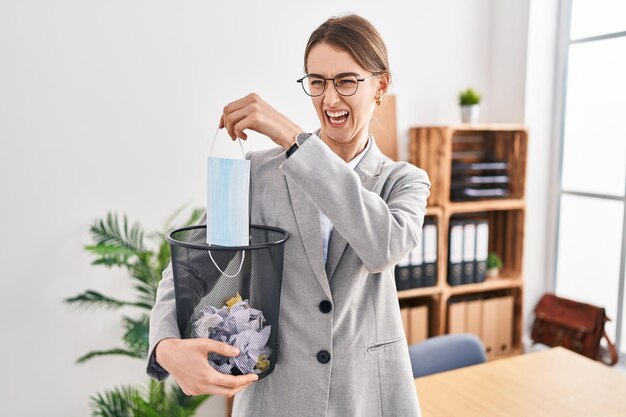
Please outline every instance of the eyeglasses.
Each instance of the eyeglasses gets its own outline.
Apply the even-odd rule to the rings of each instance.
[[[362,82],[379,75],[378,73],[372,75],[364,78],[358,78],[357,74],[349,73],[341,73],[332,78],[325,78],[319,75],[311,74],[305,76],[296,81],[301,84],[306,94],[312,97],[316,97],[320,96],[325,92],[327,81],[333,81],[333,84],[338,94],[342,96],[353,96],[357,91],[359,82]]]

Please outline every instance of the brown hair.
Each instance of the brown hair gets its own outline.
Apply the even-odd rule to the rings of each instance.
[[[368,20],[354,14],[340,17],[332,17],[319,26],[311,35],[306,46],[304,57],[304,68],[307,73],[307,59],[312,47],[319,43],[326,43],[347,51],[360,66],[375,74],[384,73],[389,73],[389,68],[387,50],[385,44],[377,30]]]

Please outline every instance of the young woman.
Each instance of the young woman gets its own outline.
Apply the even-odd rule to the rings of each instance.
[[[165,270],[151,317],[149,374],[161,380],[170,374],[188,395],[213,394],[235,396],[233,417],[376,416],[404,417],[420,415],[395,287],[394,266],[416,245],[421,234],[430,184],[425,172],[407,163],[391,161],[381,153],[368,129],[375,107],[383,99],[391,80],[385,45],[375,28],[366,19],[353,15],[329,19],[312,33],[304,53],[305,76],[298,81],[311,99],[321,124],[317,132],[306,132],[253,93],[225,106],[220,123],[233,139],[246,137],[247,128],[270,137],[279,147],[247,154],[251,162],[251,223],[280,227],[291,235],[285,246],[278,338],[279,359],[272,374],[256,383],[256,375],[222,375],[207,364],[207,354],[212,351],[233,357],[230,346],[207,339],[181,340],[176,324],[175,305],[171,268]]]

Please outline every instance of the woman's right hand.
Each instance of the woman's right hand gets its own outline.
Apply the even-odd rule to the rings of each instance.
[[[281,146],[287,150],[294,143],[296,135],[304,130],[273,108],[258,95],[254,93],[248,95],[229,104],[223,109],[223,113],[220,119],[219,128],[225,127],[233,140],[240,138],[247,141],[247,134],[243,131],[247,129],[255,131],[268,137],[278,145]]]
[[[238,376],[222,374],[209,365],[207,357],[211,351],[227,357],[233,357],[239,354],[238,350],[233,351],[235,348],[225,343],[215,341],[208,338],[184,339],[171,338],[162,340],[158,343],[155,349],[156,360],[174,379],[186,395],[191,396],[197,395],[212,394],[230,398],[258,379],[257,374],[238,375]]]

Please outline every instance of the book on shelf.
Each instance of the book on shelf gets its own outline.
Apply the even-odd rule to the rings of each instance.
[[[435,286],[437,282],[437,226],[435,222],[427,218],[422,229],[422,235],[417,244],[395,267],[395,275],[396,287],[398,291],[409,290],[407,289]]]
[[[463,222],[458,220],[451,220],[450,225],[449,250],[448,271],[448,276],[447,278],[449,285],[455,286],[463,284]]]
[[[411,271],[410,267],[411,261],[411,254],[409,251],[405,256],[396,266],[394,276],[395,274],[396,287],[398,291],[406,290],[411,288]]]
[[[419,306],[410,306],[402,307],[400,310],[406,338],[408,345],[412,345],[420,342],[428,338],[428,306],[424,305]]]
[[[411,307],[409,312],[410,320],[410,333],[408,339],[408,343],[411,345],[418,343],[424,340],[428,337],[428,306],[418,306],[416,307]]]
[[[476,220],[476,252],[475,259],[476,257],[475,277],[474,282],[478,283],[486,281],[487,260],[489,247],[489,225],[487,220]]]
[[[448,283],[453,286],[465,284],[479,283],[484,281],[486,276],[486,262],[488,254],[489,244],[489,225],[487,219],[457,219],[451,219],[450,225],[448,275]]]
[[[513,296],[505,296],[489,297],[480,296],[476,297],[462,297],[448,302],[448,318],[447,329],[448,333],[470,333],[479,337],[483,342],[488,358],[492,358],[510,353],[513,345],[513,324],[514,302]]]
[[[410,288],[419,288],[425,285],[424,275],[423,260],[423,239],[418,241],[417,246],[411,251],[410,256],[411,283]]]
[[[423,228],[423,243],[424,250],[423,254],[424,270],[424,286],[428,287],[437,285],[437,227],[435,223],[431,221],[426,221]]]
[[[463,272],[462,281],[463,284],[469,284],[474,283],[475,277],[476,251],[476,225],[472,220],[463,222],[463,255],[462,268]]]

